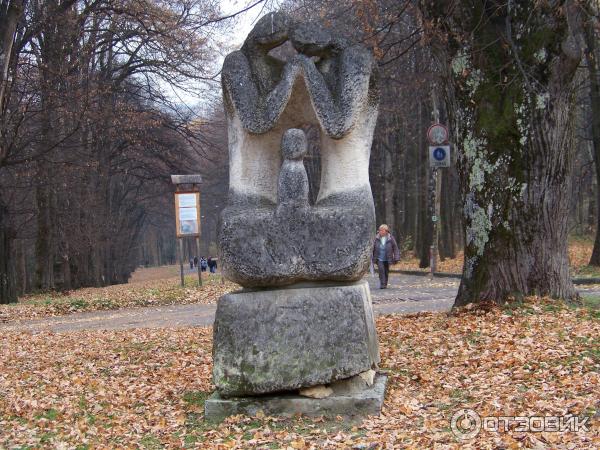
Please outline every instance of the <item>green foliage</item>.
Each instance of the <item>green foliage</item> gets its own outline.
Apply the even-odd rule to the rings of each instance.
[[[189,391],[184,394],[183,398],[184,402],[190,405],[194,405],[200,407],[204,407],[205,400],[207,399],[211,392],[197,391]]]

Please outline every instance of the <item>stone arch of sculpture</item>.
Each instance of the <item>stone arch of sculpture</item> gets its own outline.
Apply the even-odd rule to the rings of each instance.
[[[368,266],[371,235],[374,225],[374,209],[368,174],[370,148],[377,115],[378,95],[373,59],[368,49],[336,40],[326,30],[313,25],[295,25],[284,14],[274,13],[261,18],[240,50],[227,55],[223,67],[222,80],[228,126],[230,161],[229,202],[221,217],[220,236],[221,259],[227,277],[245,286],[278,286],[305,280],[355,280],[361,278]],[[307,123],[317,124],[321,130],[321,181],[316,203],[305,208],[277,206],[282,161],[281,144],[286,131]],[[268,53],[289,39],[299,53],[286,63]]]

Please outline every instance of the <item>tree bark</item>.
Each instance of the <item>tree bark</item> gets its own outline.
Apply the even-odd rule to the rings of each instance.
[[[592,254],[588,265],[600,266],[600,83],[596,44],[598,37],[594,29],[592,21],[590,20],[583,26],[583,34],[587,48],[585,53],[588,72],[589,91],[591,110],[592,149],[596,178],[596,235]]]
[[[447,101],[451,127],[459,152],[458,169],[461,186],[465,231],[465,259],[462,279],[454,306],[483,301],[503,302],[529,295],[541,295],[574,300],[578,298],[570,277],[567,249],[569,194],[573,147],[573,126],[574,78],[580,55],[572,31],[574,15],[569,0],[550,4],[532,1],[516,2],[510,0],[502,5],[481,1],[459,1],[450,15],[439,17],[449,40],[448,50]],[[424,2],[428,14],[438,14],[440,5],[442,13],[449,2]]]
[[[0,201],[0,304],[5,304],[17,302],[17,292],[15,280],[16,276],[14,264],[13,239],[13,234],[8,222],[8,216],[6,207]]]

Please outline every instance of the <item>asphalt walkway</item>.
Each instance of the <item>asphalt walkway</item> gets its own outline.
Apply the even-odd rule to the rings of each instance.
[[[61,332],[85,330],[174,327],[201,326],[212,326],[216,305],[191,304],[154,307],[133,308],[110,311],[99,311],[78,313],[62,316],[8,323],[0,326],[0,331],[29,331],[33,332],[44,331]],[[456,279],[432,279],[428,277],[397,274],[390,274],[389,287],[383,290],[378,289],[377,277],[368,276],[375,314],[406,313],[414,313],[424,311],[446,311],[451,308],[459,283]]]

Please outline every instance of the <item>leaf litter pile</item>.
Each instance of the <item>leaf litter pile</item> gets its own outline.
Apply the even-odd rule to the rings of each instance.
[[[22,297],[17,304],[0,305],[0,323],[63,315],[81,312],[105,310],[115,310],[125,308],[197,303],[202,304],[213,304],[221,296],[226,293],[239,288],[236,284],[229,282],[221,283],[221,276],[203,273],[203,287],[197,286],[197,275],[193,273],[185,276],[185,287],[180,286],[180,279],[174,266],[168,266],[164,268],[146,269],[140,269],[141,275],[136,272],[131,283],[95,288],[85,288],[72,291],[43,293]]]
[[[315,448],[441,448],[546,448],[585,449],[600,448],[600,317],[597,311],[570,308],[533,298],[519,307],[463,310],[453,316],[441,313],[380,317],[377,321],[382,357],[382,369],[388,373],[389,381],[382,415],[355,422],[333,419],[296,417],[289,419],[266,417],[260,413],[255,417],[235,416],[219,425],[203,422],[203,402],[211,391],[211,328],[143,329],[120,331],[91,331],[56,334],[2,333],[0,341],[0,448]],[[481,416],[566,416],[589,417],[585,432],[495,432],[481,431],[472,441],[459,441],[450,430],[451,415],[463,408],[471,408]]]

